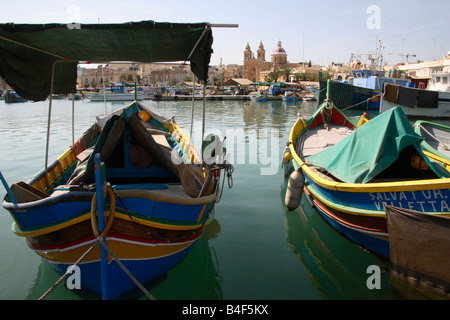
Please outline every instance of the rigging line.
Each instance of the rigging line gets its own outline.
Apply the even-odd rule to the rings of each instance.
[[[189,55],[186,59],[185,61],[188,61],[191,57],[198,45],[203,38],[206,34],[211,29],[209,24],[207,25],[206,25],[202,32],[202,33],[192,49]]]
[[[54,53],[41,49],[25,44],[5,37],[4,36],[0,36],[0,39],[2,39],[15,44],[31,49],[37,51],[47,54],[51,55],[58,58],[62,60],[66,60],[68,59],[64,57]]]

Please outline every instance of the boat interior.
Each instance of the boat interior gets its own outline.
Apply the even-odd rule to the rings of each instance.
[[[304,163],[308,164],[311,170],[320,177],[326,180],[334,182],[343,182],[335,177],[330,173],[320,168],[309,164],[306,157],[320,152],[338,143],[354,131],[345,127],[328,124],[326,127],[320,126],[307,130],[297,141],[296,150],[301,159]],[[403,150],[397,160],[371,180],[370,183],[392,182],[413,180],[438,179],[437,175],[420,156],[414,146],[409,146]],[[445,169],[438,163],[432,163],[434,169],[441,173]]]

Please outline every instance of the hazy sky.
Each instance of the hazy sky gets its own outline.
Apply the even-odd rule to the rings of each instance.
[[[221,57],[224,64],[243,64],[243,52],[248,41],[255,54],[261,40],[266,48],[266,60],[270,61],[270,55],[280,40],[288,55],[288,62],[310,61],[323,65],[333,62],[348,63],[352,53],[374,53],[379,39],[383,45],[384,60],[389,63],[406,62],[402,54],[417,55],[409,58],[410,62],[419,59],[425,60],[440,59],[450,50],[450,0],[369,0],[328,0],[314,1],[292,0],[182,0],[157,1],[153,0],[44,1],[19,0],[13,1],[0,0],[0,22],[29,23],[75,22],[88,23],[117,23],[130,21],[153,20],[159,22],[203,22],[239,24],[239,28],[213,29],[214,41],[214,53],[211,64],[215,65],[219,64]]]

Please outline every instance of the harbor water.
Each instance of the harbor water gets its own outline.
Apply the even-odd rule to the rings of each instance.
[[[221,200],[215,207],[215,220],[210,224],[185,261],[169,272],[165,278],[147,286],[153,296],[160,300],[278,300],[367,299],[371,300],[408,298],[390,282],[389,263],[366,251],[344,238],[323,221],[303,197],[301,208],[289,213],[284,205],[284,171],[281,166],[281,159],[290,129],[300,113],[306,117],[315,110],[316,102],[286,103],[278,100],[260,103],[247,101],[206,101],[205,134],[214,133],[224,139],[230,162],[234,165],[233,187],[229,189],[226,181]],[[21,180],[26,181],[44,167],[49,103],[45,102],[9,104],[0,101],[0,169],[9,184]],[[20,300],[37,299],[60,278],[37,255],[28,248],[24,239],[17,236],[11,231],[12,219],[7,210],[0,208],[0,300],[16,299]],[[72,101],[54,99],[52,108],[48,158],[50,162],[72,144]],[[76,139],[92,124],[96,116],[122,108],[126,102],[100,102],[76,101],[74,112],[74,135]],[[156,101],[146,100],[141,102],[158,114],[168,117],[174,116],[179,126],[189,135],[191,129],[192,101]],[[75,289],[68,289],[64,281],[45,299],[99,299],[100,297]],[[196,101],[194,107],[193,141],[198,151],[202,135],[202,101]],[[137,289],[123,298],[130,299],[148,299]],[[1,199],[7,192],[0,186]],[[373,277],[374,267],[381,272]]]

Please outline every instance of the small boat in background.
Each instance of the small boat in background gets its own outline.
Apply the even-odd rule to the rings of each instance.
[[[26,102],[27,100],[18,95],[15,91],[11,90],[6,90],[3,94],[4,99],[5,103],[15,103]]]
[[[288,102],[293,102],[297,101],[298,97],[296,93],[294,92],[285,92],[283,96],[282,95],[282,100]]]
[[[407,283],[413,284],[422,291],[433,293],[446,299],[450,299],[450,280],[449,276],[450,266],[450,218],[446,217],[426,214],[424,213],[388,205],[385,208],[389,233],[390,249],[391,276],[398,280],[402,280]]]
[[[135,95],[135,92],[125,92],[123,84],[118,86],[111,86],[109,90],[104,92],[89,92],[87,91],[83,92],[84,97],[92,101],[128,101],[143,100],[142,93],[138,92]]]
[[[424,138],[421,144],[422,148],[426,151],[434,155],[450,161],[450,127],[445,125],[427,121],[421,120],[415,121],[414,128],[415,132]]]
[[[380,109],[380,113],[400,105],[408,118],[419,118],[423,119],[430,118],[439,118],[450,119],[450,92],[411,88],[392,84],[386,82],[384,91],[382,98]]]
[[[251,96],[251,101],[259,102],[263,102],[267,101],[267,94],[265,93],[261,93],[254,96]]]

